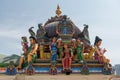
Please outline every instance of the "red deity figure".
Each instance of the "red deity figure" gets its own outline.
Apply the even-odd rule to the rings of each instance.
[[[66,70],[70,69],[69,70],[71,69],[71,65],[73,54],[71,50],[69,49],[67,44],[64,44],[63,54],[62,63],[63,67],[63,71]]]

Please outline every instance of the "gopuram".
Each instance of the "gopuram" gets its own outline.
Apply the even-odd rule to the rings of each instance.
[[[100,37],[96,36],[95,37],[94,45],[91,45],[88,28],[89,26],[86,24],[82,25],[84,26],[84,28],[81,32],[81,29],[75,25],[71,19],[66,15],[62,15],[62,10],[61,12],[60,8],[58,4],[56,12],[56,16],[52,17],[46,21],[47,22],[43,25],[42,23],[38,24],[38,28],[36,32],[33,29],[36,27],[30,27],[28,30],[30,34],[30,36],[22,36],[21,39],[22,39],[23,53],[20,58],[18,67],[16,67],[20,70],[26,70],[24,71],[28,74],[39,73],[44,73],[53,75],[61,73],[64,73],[68,75],[77,73],[84,74],[99,73],[108,75],[112,73],[112,65],[110,64],[110,60],[105,57],[104,55],[106,51],[105,47],[104,49],[100,48],[101,43],[102,45],[102,40]],[[29,38],[29,40],[26,39]],[[27,45],[30,44],[30,46]]]

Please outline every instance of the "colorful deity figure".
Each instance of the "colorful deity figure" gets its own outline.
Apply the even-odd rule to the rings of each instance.
[[[109,63],[111,61],[105,57],[104,54],[106,51],[106,49],[101,49],[100,46],[102,42],[102,38],[101,40],[98,36],[96,36],[94,45],[95,49],[95,55],[94,56],[95,60],[98,60],[100,64],[101,63]]]
[[[103,72],[103,74],[109,75],[112,74],[112,65],[108,63],[104,63]]]
[[[25,73],[26,71],[26,74],[30,75],[34,74],[35,71],[32,65],[32,63],[29,63],[27,67],[26,68]]]
[[[24,36],[20,38],[22,39],[21,43],[23,48],[22,47],[23,53],[25,56],[26,54],[28,49],[28,45],[27,38],[28,37]]]
[[[81,41],[78,37],[77,41],[77,45],[76,49],[79,62],[83,62],[83,58],[84,46],[83,42],[81,42]]]
[[[93,46],[91,46],[90,51],[88,57],[90,60],[93,60],[93,55],[95,51],[95,47]]]
[[[24,62],[26,64],[28,64],[33,61],[35,60],[37,54],[35,53],[37,53],[38,45],[35,37],[31,36],[29,37],[30,43],[30,47],[28,47],[27,54],[28,55],[23,55],[20,57],[18,69],[21,69]],[[26,62],[27,62],[28,63],[26,63]]]
[[[57,70],[56,63],[54,62],[55,63],[51,63],[51,68],[50,66],[49,74],[54,75],[56,75],[58,71]]]
[[[62,43],[62,39],[60,37],[57,41],[57,48],[58,58],[61,59],[62,59],[62,54],[61,54],[63,50]]]
[[[33,59],[34,61],[33,57],[34,59],[36,54],[37,55],[38,46],[36,38],[32,36],[30,36],[29,40],[30,38],[30,46],[28,50],[28,63],[32,62]]]
[[[16,75],[17,73],[16,69],[14,65],[14,62],[12,61],[11,60],[6,70],[6,74],[9,75]]]
[[[71,44],[70,44],[72,52],[73,52],[74,58],[75,60],[77,58],[76,51],[76,39],[73,38],[71,41]]]
[[[44,59],[44,39],[41,39],[41,40],[39,44],[40,57],[40,59]]]
[[[52,41],[49,47],[50,49],[51,56],[51,60],[52,62],[56,62],[57,56],[57,47],[56,40],[55,36],[52,40]]]
[[[67,31],[66,26],[63,30],[64,35],[68,34],[67,33]]]
[[[81,74],[88,75],[89,74],[89,70],[87,64],[87,62],[83,62],[83,65],[81,70]]]
[[[69,49],[67,44],[64,44],[63,54],[62,52],[63,56],[62,61],[63,68],[63,71],[66,71],[71,70],[71,65],[73,54],[73,53],[70,48]]]

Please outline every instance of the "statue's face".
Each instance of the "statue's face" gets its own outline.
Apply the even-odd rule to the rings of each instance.
[[[97,46],[100,46],[102,42],[103,41],[98,41]]]
[[[68,48],[67,44],[64,44],[64,47],[65,49]]]
[[[34,44],[35,42],[36,41],[32,38],[30,38],[30,44]]]
[[[79,39],[77,39],[77,42],[80,43],[82,41]]]
[[[55,37],[51,40],[54,42],[56,42],[56,38]]]

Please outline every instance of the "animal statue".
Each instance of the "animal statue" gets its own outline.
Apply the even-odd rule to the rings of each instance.
[[[38,25],[38,29],[36,33],[37,40],[41,39],[42,38],[43,40],[45,33],[46,35],[46,33],[42,25],[42,23],[41,23],[39,24]]]
[[[79,36],[83,42],[85,47],[87,47],[91,45],[89,36],[88,25],[84,24],[84,28],[82,32]]]
[[[84,24],[84,28],[82,32],[85,39],[89,41],[90,41],[88,29],[88,25]]]
[[[28,30],[31,36],[35,37],[35,33],[32,29],[35,27],[30,27],[29,30]]]
[[[93,59],[93,55],[95,51],[95,48],[93,47],[91,47],[88,57],[88,58],[92,60]]]
[[[12,61],[11,60],[6,70],[6,74],[9,75],[16,75],[17,73],[16,69],[14,65],[14,62]]]

